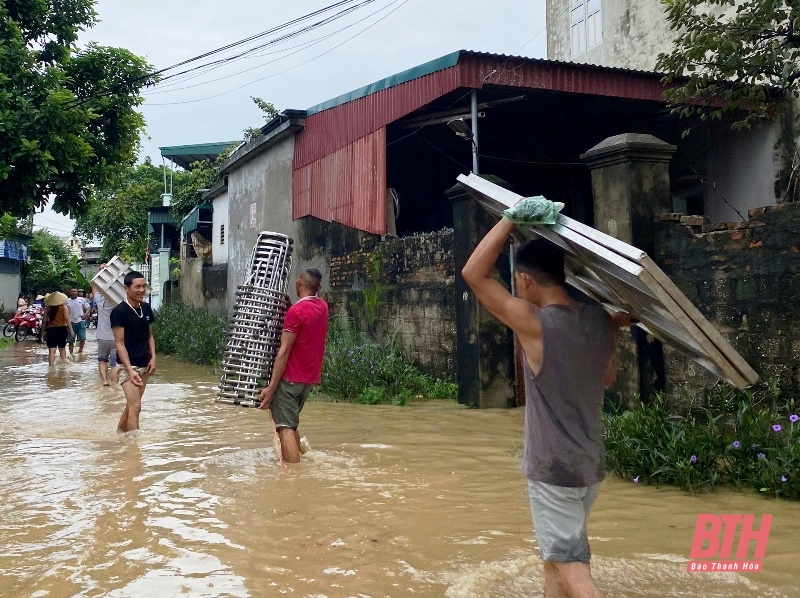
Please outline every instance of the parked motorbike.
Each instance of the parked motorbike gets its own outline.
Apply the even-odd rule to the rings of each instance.
[[[37,306],[33,306],[19,311],[8,322],[4,328],[3,333],[6,336],[14,336],[17,342],[24,341],[30,333],[38,338],[40,333],[42,321],[42,310]]]

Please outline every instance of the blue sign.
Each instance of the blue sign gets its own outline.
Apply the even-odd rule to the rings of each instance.
[[[0,257],[13,260],[22,261],[26,261],[28,248],[25,244],[14,241],[4,240],[0,239]]]

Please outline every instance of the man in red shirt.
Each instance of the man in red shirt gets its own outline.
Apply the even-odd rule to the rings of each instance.
[[[281,460],[290,463],[300,462],[300,438],[297,429],[299,422],[299,414],[313,385],[320,381],[324,354],[329,312],[327,303],[316,295],[320,289],[322,276],[318,269],[308,268],[296,280],[296,290],[299,300],[286,311],[279,350],[276,356],[269,385],[262,390],[260,409],[270,409],[275,426]]]

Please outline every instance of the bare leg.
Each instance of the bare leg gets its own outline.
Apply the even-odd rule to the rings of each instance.
[[[98,361],[98,368],[102,382],[104,386],[108,386],[108,362],[102,361]]]
[[[547,564],[549,563],[554,571],[556,580],[560,586],[552,589],[565,592],[562,594],[554,594],[554,596],[564,596],[568,598],[601,598],[602,595],[592,580],[589,563],[577,562],[565,563],[550,561],[545,561],[545,583],[547,583]],[[547,585],[545,585],[545,597],[550,598],[550,594],[547,594]]]
[[[118,381],[118,367],[120,366],[115,366],[111,368],[110,369],[110,379],[115,385]]]
[[[56,349],[55,347],[51,348],[48,348],[48,360],[49,366],[53,366],[55,361],[55,357]]]
[[[74,351],[74,341],[73,343],[69,343],[69,351],[70,355],[72,355]]]
[[[85,340],[80,340],[79,342],[78,340],[78,344],[79,350],[78,348],[78,353],[82,353],[85,345]]]
[[[141,400],[145,390],[146,382],[139,387],[135,385],[128,379],[122,386],[126,399],[126,406],[122,416],[125,416],[125,423],[121,417],[118,427],[118,430],[126,432],[139,429],[139,417],[141,409]]]
[[[296,431],[290,428],[282,427],[277,430],[280,442],[282,459],[284,462],[291,463],[300,463],[299,437]]]
[[[59,352],[62,363],[66,363],[67,359],[66,349],[63,347],[59,347]]]
[[[566,592],[561,584],[558,572],[553,562],[545,559],[543,568],[544,572],[544,594],[545,598],[566,598],[567,596]]]

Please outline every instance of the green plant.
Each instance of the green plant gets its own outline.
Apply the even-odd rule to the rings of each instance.
[[[454,383],[438,379],[432,380],[420,372],[409,359],[405,357],[395,342],[380,344],[369,340],[355,330],[350,321],[345,318],[333,317],[330,322],[324,362],[322,383],[323,391],[335,399],[372,404],[387,402],[396,405],[406,405],[413,397],[450,399],[457,398],[457,387]]]
[[[204,308],[196,308],[181,302],[174,302],[163,306],[155,313],[156,321],[153,327],[157,353],[174,354],[184,361],[218,367],[222,359],[227,341],[228,323],[226,316],[221,313],[216,313]]]
[[[663,398],[659,396],[649,405],[642,404],[632,411],[613,410],[604,416],[606,440],[606,463],[609,470],[618,475],[639,482],[676,485],[690,492],[713,488],[724,482],[735,488],[751,487],[767,495],[800,499],[800,417],[794,398],[783,398],[777,380],[767,380],[752,388],[739,390],[723,386],[710,387],[698,394],[692,408],[685,414],[670,413]]]

